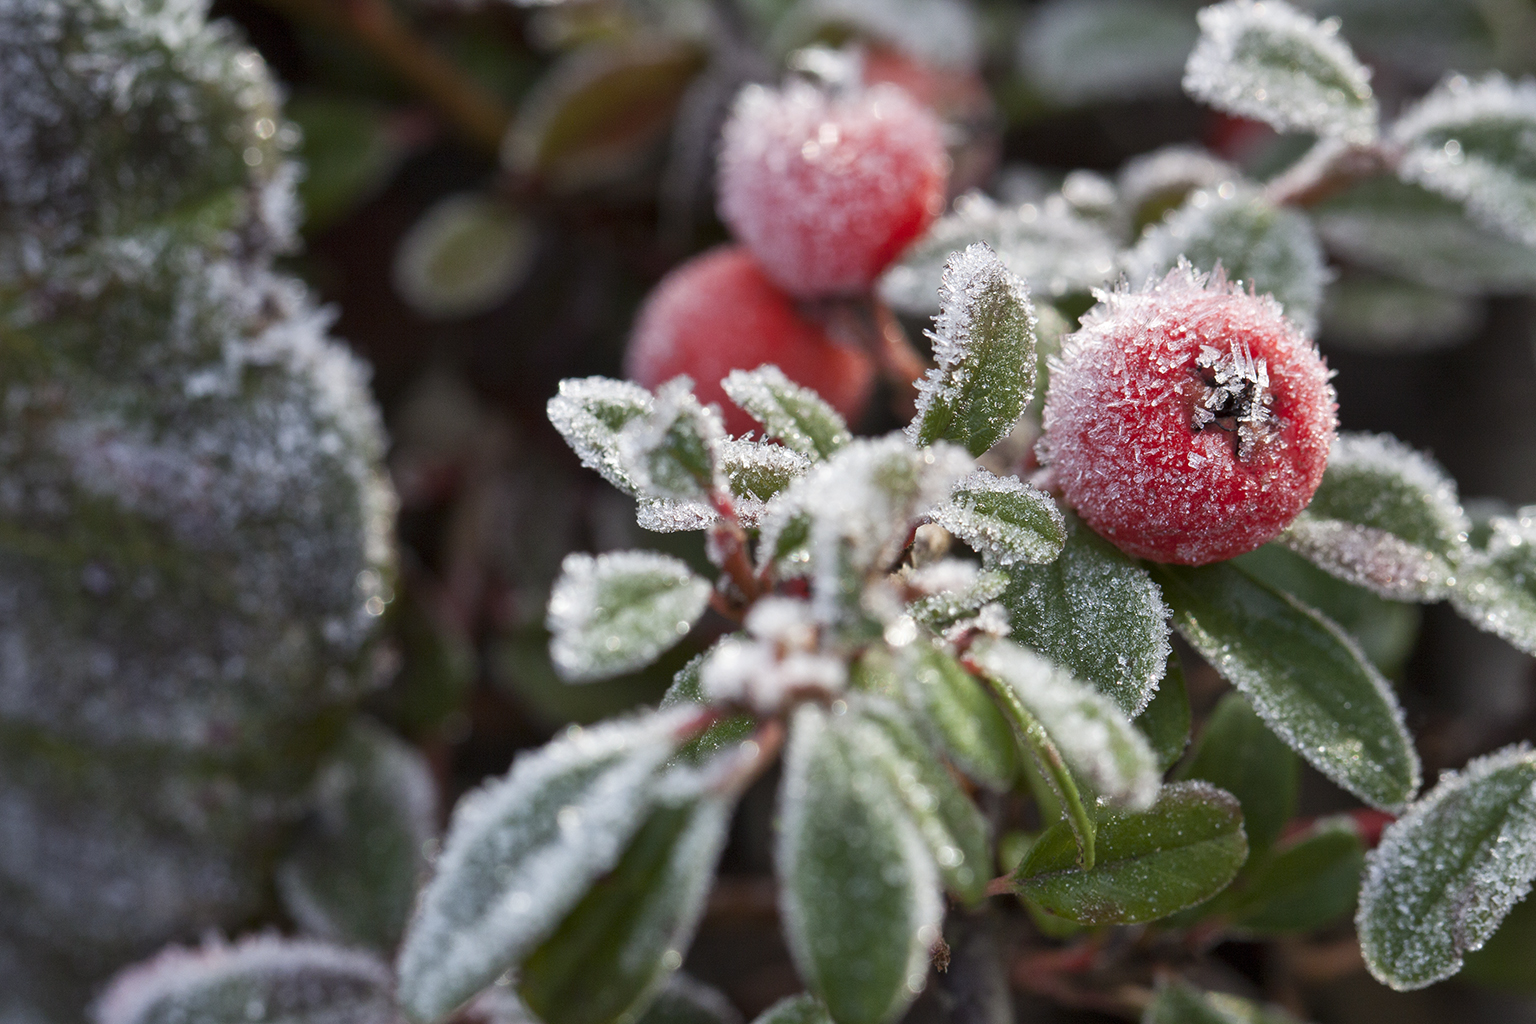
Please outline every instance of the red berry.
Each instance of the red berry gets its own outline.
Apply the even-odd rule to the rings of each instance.
[[[649,388],[684,373],[695,380],[695,393],[702,402],[720,404],[729,432],[742,435],[757,424],[727,399],[719,381],[734,369],[753,369],[765,363],[775,363],[792,381],[817,391],[848,420],[857,420],[868,399],[874,379],[873,363],[862,351],[833,342],[821,325],[801,314],[791,299],[771,283],[744,247],[730,245],[707,252],[674,269],[656,287],[640,312],[626,352],[625,371],[631,379]]]
[[[1064,496],[1093,529],[1130,554],[1160,562],[1199,565],[1233,557],[1273,540],[1309,502],[1321,479],[1336,428],[1336,404],[1327,369],[1313,344],[1286,319],[1273,298],[1246,293],[1218,272],[1208,279],[1183,264],[1139,293],[1121,291],[1105,297],[1064,345],[1060,363],[1054,367],[1044,410],[1043,459],[1050,464]]]
[[[720,211],[724,220],[779,285],[797,296],[847,294],[867,290],[885,268],[943,211],[948,163],[941,127],[934,115],[891,84],[829,92],[802,81],[792,81],[779,91],[750,85],[740,95],[724,132],[719,171]]]

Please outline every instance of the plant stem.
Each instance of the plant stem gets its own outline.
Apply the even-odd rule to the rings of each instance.
[[[271,8],[329,31],[351,37],[433,104],[465,141],[491,156],[496,155],[512,118],[501,102],[411,30],[396,14],[387,0],[259,0]]]

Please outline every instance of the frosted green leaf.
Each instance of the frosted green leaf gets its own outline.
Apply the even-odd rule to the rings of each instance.
[[[1151,700],[1139,715],[1133,719],[1133,724],[1146,736],[1154,751],[1160,770],[1166,772],[1182,757],[1189,743],[1192,714],[1182,667],[1176,654],[1170,652],[1164,676]]]
[[[547,418],[579,457],[583,465],[598,472],[612,485],[629,494],[639,493],[640,483],[620,460],[618,448],[619,433],[630,423],[651,413],[655,406],[654,396],[644,388],[629,382],[600,377],[562,379],[557,396],[547,402]]]
[[[575,552],[564,559],[550,598],[547,623],[552,635],[549,649],[556,668],[567,681],[578,682],[605,678],[642,667],[685,637],[707,605],[712,585],[693,574],[682,560],[652,552],[618,552],[595,557]]]
[[[993,702],[986,689],[947,652],[927,642],[915,642],[898,651],[897,664],[906,701],[918,711],[919,721],[937,740],[940,748],[968,775],[991,788],[1007,792],[1017,778],[1020,766],[1016,739],[1009,724]]]
[[[1145,228],[1162,220],[1165,214],[1182,206],[1191,192],[1203,189],[1210,191],[1224,182],[1238,182],[1242,177],[1237,169],[1201,148],[1185,145],[1170,145],[1132,158],[1118,172],[1116,182],[1120,197],[1122,234],[1130,238],[1137,238]]]
[[[813,997],[807,994],[800,994],[783,999],[768,1008],[754,1020],[751,1024],[835,1024],[825,1007]]]
[[[1027,284],[1032,293],[1056,298],[1085,291],[1108,281],[1116,268],[1117,244],[1102,225],[1078,215],[1059,194],[1040,202],[1004,208],[980,193],[969,193],[956,201],[954,212],[938,221],[880,281],[880,294],[896,308],[913,315],[939,314],[945,267],[952,254],[979,242],[990,246],[1006,269]]]
[[[791,382],[775,365],[763,365],[752,371],[732,370],[720,383],[731,400],[764,426],[764,437],[782,441],[785,446],[813,460],[827,458],[852,439],[842,417],[817,392]]]
[[[1466,953],[1479,949],[1496,930],[1508,911],[1526,895],[1536,874],[1536,756],[1527,745],[1517,745],[1471,761],[1461,772],[1446,772],[1434,788],[1384,831],[1380,845],[1369,855],[1356,920],[1366,965],[1378,980],[1400,991],[1421,988],[1456,974]]]
[[[1432,460],[1389,435],[1341,434],[1333,443],[1326,472],[1307,510],[1281,536],[1284,544],[1331,574],[1389,599],[1435,601],[1448,596],[1458,564],[1468,552],[1466,536],[1471,525],[1462,510],[1454,481]]]
[[[957,559],[943,559],[920,568],[908,568],[903,571],[903,581],[908,588],[924,595],[910,602],[906,608],[912,618],[936,633],[942,633],[962,620],[976,616],[984,606],[996,600],[1008,586],[1008,576],[999,571],[980,568],[975,562]]]
[[[1220,264],[1228,280],[1252,286],[1257,292],[1273,294],[1289,319],[1308,335],[1314,333],[1328,271],[1320,245],[1307,218],[1296,210],[1277,207],[1254,188],[1225,181],[1214,188],[1195,190],[1182,206],[1148,229],[1124,260],[1131,285],[1138,286],[1161,279],[1185,257],[1198,271],[1211,272]]]
[[[749,737],[756,725],[755,717],[747,714],[737,714],[720,719],[682,746],[676,755],[675,762],[697,764]],[[659,710],[666,710],[684,704],[702,708],[709,703],[700,686],[701,668],[714,648],[696,656],[677,672],[659,704]],[[716,645],[741,638],[741,634],[732,634],[719,640]]]
[[[1300,755],[1337,784],[1373,806],[1392,811],[1403,807],[1418,789],[1420,779],[1418,759],[1393,690],[1352,639],[1329,619],[1226,562],[1202,567],[1156,566],[1153,572],[1174,611],[1174,623],[1184,638],[1247,698],[1269,727]]]
[[[543,1024],[605,1024],[635,1016],[681,962],[701,914],[726,837],[734,801],[707,791],[705,779],[685,769],[674,769],[675,784],[659,783],[668,795],[638,830],[618,864],[598,882],[543,943],[529,955],[518,970],[518,990],[524,1002]]]
[[[1170,653],[1167,605],[1145,569],[1069,515],[1066,544],[1059,558],[1047,565],[1015,565],[1010,568],[1011,584],[1001,601],[1008,610],[1014,638],[1044,654],[1115,701],[1128,716],[1144,711],[1155,693]]]
[[[1527,897],[1514,906],[1493,935],[1478,951],[1466,953],[1460,980],[1482,987],[1529,995],[1536,989],[1536,965],[1528,954],[1536,940],[1536,902]]]
[[[861,753],[887,773],[889,782],[907,810],[928,847],[946,887],[973,908],[984,900],[992,869],[987,824],[975,804],[936,757],[907,714],[894,704],[874,697],[850,703],[849,714],[853,716],[852,740]]]
[[[1058,104],[1076,105],[1109,100],[1136,100],[1158,95],[1176,95],[1183,64],[1197,38],[1187,3],[1140,0],[1054,0],[1041,6],[1025,27],[1018,52],[1018,67],[1035,89]]]
[[[400,1019],[392,1003],[390,974],[385,964],[372,955],[313,941],[283,939],[260,934],[230,946],[215,940],[195,949],[173,947],[117,976],[95,1006],[94,1024],[178,1024],[189,1020],[206,1024],[392,1024]]]
[[[981,671],[1007,685],[1054,742],[1066,764],[1109,805],[1143,810],[1155,800],[1161,775],[1149,743],[1116,704],[1063,669],[1030,650],[1007,640],[983,639],[972,648],[969,657]]]
[[[1253,934],[1281,934],[1306,932],[1329,925],[1354,910],[1366,850],[1352,817],[1345,815],[1320,819],[1301,835],[1281,845],[1252,874],[1242,892],[1224,912],[1240,929]]]
[[[1066,541],[1066,528],[1063,516],[1052,497],[1012,477],[998,477],[985,470],[978,470],[956,484],[949,501],[935,507],[930,518],[980,553],[988,565],[1011,566],[1017,563],[1039,563],[1052,561],[1060,554]]]
[[[742,1024],[742,1016],[719,990],[700,982],[682,971],[671,975],[643,1015],[638,1018],[637,1024]]]
[[[861,37],[870,37],[888,44],[932,67],[973,70],[980,59],[980,28],[976,11],[961,0],[798,0],[780,20],[773,37],[774,48],[782,52],[826,39],[828,34],[851,31]]]
[[[1152,1001],[1143,1013],[1140,1024],[1300,1024],[1297,1020],[1279,1007],[1267,1006],[1225,993],[1200,991],[1181,981],[1173,980],[1160,984]]]
[[[679,731],[697,711],[683,707],[572,731],[539,750],[518,755],[509,773],[466,795],[455,810],[433,878],[421,896],[397,963],[400,1004],[413,1020],[429,1023],[451,1012],[536,948],[583,898],[594,881],[615,867],[650,812],[657,770],[672,756],[680,739]]]
[[[1042,834],[1012,877],[1016,890],[1054,915],[1085,924],[1130,924],[1154,920],[1203,901],[1226,888],[1248,856],[1240,807],[1234,797],[1205,782],[1182,782],[1163,786],[1150,809],[1100,814],[1096,828],[1098,855],[1093,868],[1078,867],[1073,839],[1066,822],[1058,822]]]
[[[779,905],[788,946],[801,976],[839,1024],[882,1024],[897,1017],[926,985],[930,948],[939,940],[943,911],[937,867],[921,834],[885,774],[870,764],[848,730],[818,705],[806,704],[797,708],[791,721],[780,790],[779,823],[775,858],[779,884]]]
[[[986,243],[976,243],[947,258],[940,288],[941,311],[929,336],[936,364],[917,385],[916,413],[905,433],[915,445],[924,446],[941,439],[957,442],[978,457],[1010,431],[1032,396],[1035,376],[1034,315],[1027,287],[1005,267]]]
[[[400,240],[393,264],[393,282],[397,293],[416,312],[427,319],[452,319],[470,317],[495,308],[521,285],[533,263],[536,241],[532,227],[519,211],[496,199],[474,193],[447,196],[431,206]]]
[[[1400,117],[1393,130],[1393,140],[1405,148],[1397,171],[1403,178],[1466,204],[1468,210],[1486,227],[1528,245],[1536,246],[1536,80],[1512,82],[1495,72],[1476,82],[1454,74]]]
[[[1511,516],[1493,516],[1488,525],[1490,534],[1486,545],[1476,550],[1460,565],[1451,599],[1457,610],[1475,625],[1502,638],[1528,654],[1536,653],[1536,506],[1526,506]]]
[[[1179,769],[1176,778],[1205,780],[1236,797],[1242,805],[1244,828],[1252,858],[1260,860],[1281,834],[1296,807],[1300,781],[1298,758],[1264,724],[1241,694],[1229,692],[1224,696],[1208,718],[1190,759]]]
[[[705,500],[715,484],[718,448],[726,436],[718,408],[702,406],[692,393],[692,381],[684,375],[664,383],[656,392],[653,409],[628,421],[618,433],[615,444],[621,472],[647,497],[677,500]]]
[[[774,715],[797,701],[818,696],[830,699],[846,687],[849,669],[843,654],[821,650],[817,618],[810,601],[782,596],[767,596],[756,601],[744,622],[749,637],[735,636],[723,640],[710,650],[699,671],[699,689],[709,703],[748,707],[763,715]]]
[[[720,443],[718,454],[720,468],[732,493],[746,508],[738,507],[737,513],[740,518],[745,510],[744,524],[753,525],[768,501],[808,471],[812,463],[810,458],[784,445],[755,441],[728,439]]]
[[[1420,187],[1385,177],[1367,181],[1321,203],[1311,211],[1319,234],[1330,250],[1353,263],[1429,286],[1460,294],[1526,292],[1536,289],[1536,248],[1483,228],[1471,220],[1464,206]]]
[[[1321,312],[1319,334],[1327,346],[1369,353],[1410,353],[1448,349],[1469,341],[1480,331],[1487,319],[1487,305],[1478,299],[1402,280],[1356,272],[1345,274],[1326,287]]]
[[[419,882],[427,869],[424,849],[437,833],[437,800],[435,783],[425,759],[414,748],[364,720],[353,723],[332,760],[316,775],[314,808],[287,855],[277,867],[276,883],[286,911],[306,932],[340,943],[386,950],[394,948],[409,919]]]
[[[1226,112],[1260,120],[1282,131],[1305,131],[1362,145],[1372,143],[1377,136],[1379,110],[1370,86],[1370,72],[1338,36],[1337,18],[1319,22],[1280,0],[1230,0],[1199,11],[1200,39],[1186,63],[1183,84],[1187,93]]]

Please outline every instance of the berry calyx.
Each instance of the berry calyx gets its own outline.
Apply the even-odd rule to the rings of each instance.
[[[720,404],[728,431],[738,436],[757,427],[748,415],[729,402],[719,382],[733,370],[750,370],[766,363],[776,364],[791,381],[819,392],[845,419],[857,420],[868,400],[874,381],[874,364],[862,351],[833,341],[821,325],[801,313],[791,299],[769,281],[747,250],[737,245],[713,249],[675,268],[656,287],[639,314],[624,357],[627,377],[650,389],[682,373],[695,380],[695,393],[701,402]]]
[[[724,130],[719,169],[720,213],[735,235],[750,248],[770,278],[794,295],[806,297],[857,293],[868,289],[884,269],[933,222],[944,206],[948,163],[941,127],[935,116],[900,89],[886,84],[828,90],[794,79],[779,91],[756,85],[744,89]]]
[[[1161,280],[1139,291],[1106,294],[1064,344],[1045,403],[1042,453],[1065,497],[1091,528],[1131,555],[1161,562],[1198,565],[1234,557],[1272,540],[1307,506],[1322,477],[1336,428],[1336,401],[1327,369],[1313,344],[1284,317],[1273,297],[1248,293],[1218,272],[1207,277],[1182,264]]]

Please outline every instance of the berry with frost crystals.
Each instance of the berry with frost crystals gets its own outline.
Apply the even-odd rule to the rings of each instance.
[[[740,96],[724,132],[719,171],[720,210],[723,219],[779,285],[799,296],[857,293],[869,288],[883,270],[928,227],[944,206],[948,163],[941,128],[935,116],[897,87],[886,85],[830,91],[793,80],[781,90],[749,85]]]
[[[1184,264],[1141,291],[1106,294],[1065,344],[1053,373],[1045,407],[1041,455],[1052,467],[1065,498],[1094,530],[1132,555],[1162,562],[1196,565],[1227,559],[1258,547],[1278,535],[1309,502],[1322,477],[1336,428],[1336,403],[1328,372],[1314,345],[1288,321],[1273,298],[1246,293],[1219,271],[1207,278]]]
[[[682,373],[696,381],[695,393],[701,402],[721,405],[729,432],[740,435],[755,427],[755,422],[727,400],[720,381],[733,370],[750,370],[767,363],[776,364],[791,381],[816,391],[847,419],[858,419],[870,394],[875,368],[863,352],[834,342],[820,325],[799,313],[790,298],[772,284],[745,249],[733,246],[712,250],[674,269],[653,291],[639,315],[626,352],[625,369],[627,376],[650,389]]]

